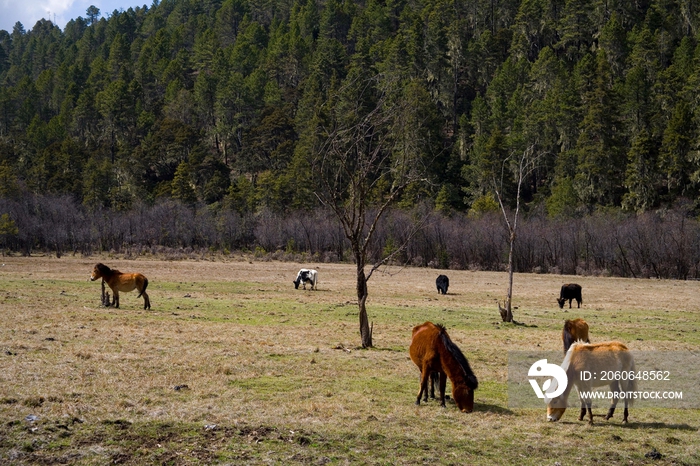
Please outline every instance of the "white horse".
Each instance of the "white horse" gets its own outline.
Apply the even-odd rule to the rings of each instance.
[[[578,341],[570,346],[561,367],[565,371],[568,378],[568,385],[562,394],[553,398],[547,398],[547,421],[558,421],[565,412],[569,395],[573,386],[577,387],[581,404],[580,422],[588,410],[589,424],[593,424],[593,417],[591,408],[592,398],[589,394],[594,387],[608,386],[613,394],[610,407],[605,419],[610,419],[613,415],[616,405],[620,398],[624,398],[624,410],[623,423],[628,423],[628,406],[633,403],[628,393],[637,391],[634,359],[626,346],[619,342],[607,342],[592,344],[585,343]],[[556,389],[557,382],[554,378],[551,385],[546,391],[552,394]],[[624,377],[617,377],[616,374],[624,374]]]
[[[307,269],[304,268],[300,269],[296,278],[293,282],[295,286],[295,289],[298,289],[300,282],[305,290],[306,288],[306,284],[309,283],[312,290],[316,289],[317,281],[317,271],[313,269]]]

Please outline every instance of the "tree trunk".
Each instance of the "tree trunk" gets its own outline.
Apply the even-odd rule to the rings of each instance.
[[[359,312],[360,324],[360,330],[362,345],[363,348],[369,348],[373,346],[372,341],[372,332],[370,328],[369,322],[366,309],[366,300],[368,295],[367,286],[367,282],[364,270],[364,265],[357,263],[357,291]]]
[[[503,314],[501,319],[505,322],[513,322],[512,306],[511,308],[513,285],[513,277],[514,273],[513,268],[513,254],[515,237],[515,233],[511,231],[510,239],[510,243],[508,265],[508,269],[509,283],[507,293],[507,298],[505,304],[505,317]]]
[[[102,279],[101,286],[102,290],[101,303],[103,307],[110,307],[111,305],[111,301],[109,292],[106,292],[105,283],[104,279]]]

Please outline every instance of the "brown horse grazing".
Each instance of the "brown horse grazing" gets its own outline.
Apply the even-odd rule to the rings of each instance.
[[[128,292],[138,289],[139,293],[137,298],[143,295],[144,301],[144,309],[151,309],[150,300],[146,291],[148,284],[148,280],[142,273],[122,273],[116,269],[112,269],[101,263],[95,265],[90,278],[92,282],[100,278],[106,282],[113,292],[113,303],[114,307],[119,308],[119,291]]]
[[[466,358],[457,346],[452,341],[442,325],[425,322],[424,324],[414,327],[409,351],[411,359],[421,371],[421,382],[416,404],[420,404],[421,398],[428,388],[428,381],[432,372],[440,374],[440,405],[445,407],[445,390],[447,377],[449,377],[452,384],[452,396],[461,412],[472,412],[474,403],[474,392],[478,387],[478,380],[472,371]]]
[[[586,343],[590,343],[588,334],[589,330],[589,327],[585,320],[578,318],[573,320],[566,320],[564,326],[562,333],[562,337],[564,352],[565,354],[573,342],[581,341]]]

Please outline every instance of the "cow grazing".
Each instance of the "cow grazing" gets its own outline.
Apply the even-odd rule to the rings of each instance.
[[[296,278],[293,282],[295,286],[295,289],[298,289],[300,283],[301,285],[302,283],[303,289],[306,289],[306,284],[309,283],[312,290],[317,289],[317,271],[312,269],[300,269]]]
[[[437,277],[436,281],[436,285],[438,293],[442,293],[444,295],[446,294],[449,286],[449,278],[445,275],[442,275],[442,274]]]
[[[588,336],[589,328],[588,324],[581,317],[573,320],[566,320],[564,326],[562,333],[562,337],[564,352],[565,354],[573,343],[580,341],[587,343],[591,343]]]
[[[588,412],[589,424],[593,424],[592,405],[592,397],[586,397],[595,387],[608,386],[610,391],[614,393],[608,412],[604,419],[610,419],[613,415],[618,401],[623,398],[624,402],[623,424],[628,422],[628,406],[632,404],[631,392],[637,391],[637,385],[634,376],[630,379],[622,378],[620,380],[600,377],[602,373],[627,374],[635,371],[634,359],[626,346],[622,343],[613,341],[594,344],[590,344],[578,342],[571,345],[561,366],[566,373],[568,380],[566,388],[562,394],[554,398],[547,398],[547,421],[558,421],[565,412],[571,390],[575,386],[579,394],[581,406],[579,421],[583,420],[584,416]],[[552,393],[557,389],[558,384],[556,379],[552,379],[552,383],[545,394]],[[598,374],[597,378],[591,374]]]
[[[582,302],[581,285],[575,284],[565,284],[561,286],[560,296],[557,300],[560,308],[562,308],[567,300],[569,301],[569,307],[572,308],[571,303],[574,298],[577,302],[577,306],[579,309]]]

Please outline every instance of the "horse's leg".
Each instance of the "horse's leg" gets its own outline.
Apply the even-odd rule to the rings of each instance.
[[[427,390],[427,377],[424,377],[421,373],[420,388],[416,401],[416,405],[420,405],[420,402],[423,395]]]
[[[113,293],[112,302],[111,306],[118,308],[119,306],[119,294],[118,290],[114,287],[113,287],[108,283],[109,286]]]
[[[144,310],[146,309],[150,309],[150,300],[147,293],[144,291],[142,293],[144,300]]]
[[[593,423],[592,404],[592,400],[587,400],[586,404],[587,406],[589,421],[588,420],[589,425],[592,425]]]
[[[433,373],[431,372],[429,379],[429,390],[424,391],[424,396],[423,398],[424,402],[428,402],[429,396],[429,394],[431,398],[434,398],[434,388]]]
[[[429,380],[429,391],[427,387],[423,394],[423,401],[427,403],[428,401],[429,396],[430,394],[430,398],[435,398],[434,392],[435,388],[435,373],[431,371],[430,373]]]
[[[427,385],[430,372],[426,364],[424,364],[421,371],[420,384],[420,390],[417,397],[416,405],[420,405],[420,402],[423,395],[427,390]]]
[[[426,386],[426,388],[423,392],[423,401],[427,403],[428,401],[428,389]],[[432,378],[430,377],[429,376],[430,388],[432,391]],[[421,376],[422,378],[422,373]]]
[[[631,392],[631,388],[633,387],[632,382],[628,381],[625,385],[624,400],[624,405],[623,418],[622,423],[627,425],[628,421],[628,409],[629,403],[630,401],[628,397]]]
[[[418,405],[420,405],[420,400],[424,393],[424,392],[422,389],[422,371],[419,375],[419,387],[421,387],[421,389],[419,391],[418,399],[416,403]],[[427,400],[428,399],[424,400],[427,401]]]
[[[578,420],[581,421],[583,420],[586,413],[586,406],[584,401],[583,398],[580,402],[581,406],[580,413]]]
[[[447,376],[446,373],[442,372],[440,374],[440,383],[439,387],[440,393],[440,404],[442,407],[446,407],[445,402],[445,393]]]
[[[611,404],[609,408],[609,410],[605,418],[607,420],[608,420],[613,417],[614,412],[619,398],[618,398],[617,394],[620,393],[620,388],[619,383],[616,382],[610,387],[613,393],[613,399],[611,400]]]
[[[435,386],[438,385],[438,390],[439,388],[439,373],[435,372],[431,372],[430,383],[430,398],[435,399]],[[427,397],[426,400],[427,402]]]

